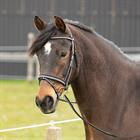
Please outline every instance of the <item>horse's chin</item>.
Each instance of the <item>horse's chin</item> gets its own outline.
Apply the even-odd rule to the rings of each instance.
[[[44,114],[51,114],[55,112],[55,109],[51,110],[45,110],[41,109],[41,112]]]

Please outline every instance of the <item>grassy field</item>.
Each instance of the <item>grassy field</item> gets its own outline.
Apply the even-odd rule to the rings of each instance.
[[[51,120],[55,120],[53,121],[72,119],[77,117],[66,103],[59,103],[57,109],[58,110],[54,113],[49,115],[45,115],[41,113],[39,109],[36,106],[34,102],[35,97],[38,89],[38,82],[34,81],[33,83],[28,83],[27,81],[13,80],[1,80],[0,83],[0,129],[10,128],[13,127],[17,127],[35,124],[46,123],[50,121]],[[35,128],[17,131],[10,132],[0,133],[0,140],[45,140],[47,127],[42,127],[38,128]],[[74,122],[65,124],[57,125],[58,126],[62,128],[62,140],[84,140],[84,131],[82,121],[76,121],[78,122]],[[69,96],[72,100],[73,99],[72,92],[70,88],[69,90]]]

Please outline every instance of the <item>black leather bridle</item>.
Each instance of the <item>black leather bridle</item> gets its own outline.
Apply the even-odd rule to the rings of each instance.
[[[75,55],[76,51],[75,50],[74,39],[71,32],[70,33],[70,37],[51,37],[50,40],[54,40],[63,39],[71,41],[71,49],[70,47],[71,54],[70,61],[67,69],[66,76],[64,78],[64,80],[63,80],[58,77],[52,75],[44,74],[40,74],[38,78],[39,82],[42,80],[44,80],[48,82],[52,87],[55,91],[56,94],[59,100],[60,93],[58,92],[57,91],[53,83],[54,81],[62,84],[63,85],[65,90],[69,89],[68,88],[68,87],[72,73],[73,67],[74,67],[74,63],[77,61],[75,61],[76,57],[76,53]]]

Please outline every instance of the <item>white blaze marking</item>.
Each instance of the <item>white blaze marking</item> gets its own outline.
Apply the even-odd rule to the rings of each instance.
[[[52,47],[51,49],[51,43],[49,42],[47,42],[44,47],[45,49],[45,54],[49,55],[51,51]]]

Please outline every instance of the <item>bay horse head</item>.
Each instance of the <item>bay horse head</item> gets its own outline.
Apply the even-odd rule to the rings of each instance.
[[[40,86],[38,94],[35,101],[37,106],[41,109],[42,112],[46,114],[54,112],[59,99],[59,98],[65,89],[66,90],[71,80],[75,77],[74,75],[75,71],[74,69],[76,65],[75,60],[75,56],[74,39],[70,30],[65,23],[62,18],[54,16],[54,22],[50,24],[46,25],[48,24],[45,22],[40,18],[36,16],[35,15],[34,22],[36,27],[40,32],[40,34],[35,41],[29,51],[31,55],[36,54],[38,58],[40,66],[40,73],[39,80]]]

